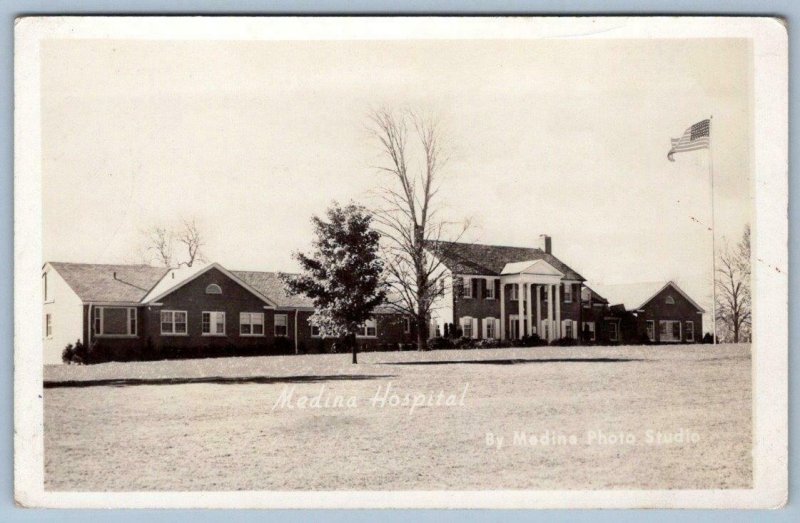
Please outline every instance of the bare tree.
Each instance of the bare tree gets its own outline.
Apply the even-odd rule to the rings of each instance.
[[[153,264],[165,267],[176,268],[184,265],[190,267],[195,263],[205,261],[201,248],[205,245],[203,237],[194,219],[190,220],[182,220],[181,226],[177,231],[161,226],[155,226],[143,232],[145,246],[141,249],[143,261],[148,264]],[[177,241],[186,251],[179,256],[175,254],[175,245]]]
[[[179,263],[178,266],[185,265],[191,268],[195,262],[204,262],[205,260],[200,249],[204,246],[204,241],[194,219],[190,220],[183,220],[182,224],[182,228],[177,235],[177,239],[179,243],[183,244],[186,250],[186,260]]]
[[[376,227],[382,235],[382,254],[384,258],[386,280],[389,290],[389,300],[395,309],[414,318],[419,350],[427,350],[428,326],[437,299],[445,293],[442,260],[439,250],[446,248],[440,240],[458,241],[467,229],[468,221],[460,224],[443,220],[437,198],[441,173],[446,161],[442,133],[437,121],[424,118],[410,111],[396,112],[386,109],[381,109],[371,113],[369,129],[379,145],[384,164],[376,167],[392,181],[376,191],[380,203],[374,211]],[[419,155],[419,162],[412,161],[414,145]],[[409,134],[414,138],[413,144],[409,144]],[[415,170],[410,164],[419,165]]]
[[[750,250],[750,228],[748,224],[740,241],[734,249],[726,243],[718,256],[718,266],[715,284],[718,290],[717,294],[716,313],[718,327],[724,334],[724,338],[735,343],[750,340],[751,311],[750,274],[751,269]]]
[[[147,237],[146,240],[147,246],[144,254],[149,258],[148,262],[153,261],[158,265],[166,267],[172,267],[174,251],[173,244],[173,233],[165,228],[156,226],[146,232]]]

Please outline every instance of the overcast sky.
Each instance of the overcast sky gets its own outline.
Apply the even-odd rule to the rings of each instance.
[[[195,217],[207,240],[206,256],[230,269],[293,270],[292,251],[307,248],[311,240],[310,216],[323,212],[331,200],[369,202],[369,191],[388,181],[374,170],[378,151],[365,130],[367,112],[378,106],[410,107],[441,119],[451,152],[440,197],[450,219],[472,218],[469,241],[533,247],[542,232],[552,235],[554,254],[592,281],[611,283],[673,279],[683,283],[699,302],[708,304],[711,268],[710,201],[707,150],[676,155],[675,164],[666,160],[671,137],[679,137],[688,126],[713,114],[712,134],[718,238],[738,239],[751,214],[751,51],[745,40],[599,41],[550,39],[529,41],[297,42],[46,41],[42,48],[42,121],[44,224],[44,261],[131,262],[141,241],[141,231],[156,224],[175,225],[181,217]]]

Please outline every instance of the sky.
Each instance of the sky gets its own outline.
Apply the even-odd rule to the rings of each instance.
[[[471,220],[465,240],[498,245],[537,246],[540,233],[552,236],[554,254],[591,281],[609,284],[673,279],[703,305],[711,303],[711,204],[708,150],[677,154],[674,163],[667,161],[670,139],[711,114],[717,243],[736,242],[752,214],[752,55],[747,40],[593,40],[539,39],[535,40],[264,41],[49,40],[42,44],[42,143],[44,261],[123,263],[137,261],[145,231],[154,226],[174,227],[184,218],[195,219],[206,240],[205,257],[234,270],[296,270],[291,252],[308,249],[312,239],[311,216],[322,214],[332,200],[374,204],[373,190],[392,182],[376,169],[381,153],[367,130],[367,115],[376,108],[413,109],[441,122],[449,159],[443,171],[439,204],[448,220]]]

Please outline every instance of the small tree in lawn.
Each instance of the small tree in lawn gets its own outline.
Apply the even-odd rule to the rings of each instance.
[[[372,217],[363,207],[353,204],[341,208],[335,201],[327,212],[327,222],[315,216],[312,220],[316,237],[313,243],[313,251],[308,255],[298,252],[293,255],[303,268],[300,275],[280,275],[289,294],[304,294],[313,300],[315,313],[310,320],[311,324],[319,328],[321,337],[340,337],[352,350],[352,363],[357,363],[356,332],[372,316],[373,310],[385,300],[386,292],[382,277],[384,265],[378,255],[380,234],[371,228]]]

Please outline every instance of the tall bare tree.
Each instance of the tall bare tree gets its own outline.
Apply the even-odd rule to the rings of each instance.
[[[175,268],[185,266],[191,267],[194,263],[206,261],[202,253],[202,248],[205,244],[204,238],[194,219],[189,220],[182,220],[181,225],[176,231],[162,226],[155,226],[144,232],[144,247],[142,251],[142,258],[145,263],[166,267]],[[182,247],[180,255],[176,255],[175,250],[176,242]]]
[[[445,221],[441,216],[441,207],[438,200],[442,170],[446,162],[442,132],[437,120],[425,118],[411,111],[395,111],[380,108],[369,116],[369,129],[379,147],[383,161],[377,168],[389,178],[389,183],[384,184],[376,192],[380,203],[374,211],[376,227],[382,235],[382,251],[390,302],[398,311],[414,318],[419,350],[427,350],[428,326],[436,302],[445,292],[441,250],[446,248],[440,240],[458,241],[467,229],[468,222],[458,223]]]
[[[718,256],[718,266],[715,284],[718,290],[717,294],[716,313],[718,327],[724,334],[725,340],[737,343],[741,341],[750,341],[751,313],[750,273],[751,271],[750,226],[746,225],[742,238],[735,247],[725,244]]]
[[[146,244],[145,255],[149,258],[147,262],[154,261],[158,266],[173,267],[174,246],[173,241],[173,233],[166,228],[156,226],[146,232]]]
[[[178,264],[178,266],[183,265],[190,267],[196,262],[205,262],[201,249],[205,244],[202,236],[196,224],[195,219],[182,221],[182,227],[177,234],[177,241],[185,247],[186,251],[186,259]]]

